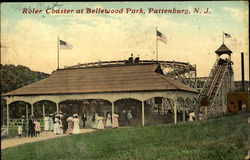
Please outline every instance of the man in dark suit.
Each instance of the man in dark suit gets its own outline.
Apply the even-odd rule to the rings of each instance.
[[[28,125],[29,131],[28,132],[28,136],[34,137],[35,135],[35,126],[34,121],[33,117],[34,119],[33,115],[31,115],[29,120]]]
[[[120,126],[125,126],[126,121],[127,119],[126,112],[127,111],[123,110],[120,115]]]
[[[65,134],[68,127],[67,117],[68,119],[68,117],[64,112],[62,118],[63,134]]]
[[[86,124],[85,123],[87,120],[87,115],[85,110],[83,114],[82,114],[83,128],[85,128]]]

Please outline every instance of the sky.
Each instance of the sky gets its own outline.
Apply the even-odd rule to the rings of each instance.
[[[60,68],[88,62],[121,60],[127,59],[132,53],[136,56],[139,55],[140,59],[147,60],[156,59],[156,28],[167,37],[167,45],[158,40],[158,52],[159,60],[186,62],[197,66],[197,76],[200,77],[208,76],[216,59],[215,51],[222,45],[223,36],[223,32],[230,34],[232,38],[225,38],[224,43],[233,51],[231,59],[234,63],[234,80],[241,80],[241,64],[240,53],[244,51],[245,59],[245,79],[249,80],[249,18],[249,10],[247,1],[240,1],[182,2],[164,2],[63,2],[5,3],[1,3],[1,64],[5,64],[24,65],[35,71],[50,73],[57,69],[57,40],[58,38],[73,45],[73,49],[67,50],[60,50]],[[94,12],[95,8],[117,11],[122,13],[87,13],[87,8]],[[162,10],[184,10],[184,13],[161,13]],[[46,9],[51,8],[58,11],[73,10],[72,13],[51,13],[51,9]],[[42,10],[39,13],[32,12],[33,10]],[[134,13],[140,9],[143,13]],[[149,13],[150,7],[153,11]],[[208,10],[208,14],[203,12]],[[29,9],[32,13],[27,13]],[[80,13],[75,13],[78,9]]]

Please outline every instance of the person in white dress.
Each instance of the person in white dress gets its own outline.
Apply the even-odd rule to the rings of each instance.
[[[20,139],[22,136],[23,129],[21,124],[22,123],[18,124],[18,135]]]
[[[80,121],[77,114],[74,114],[73,121],[74,125],[73,130],[73,134],[79,134],[80,133],[80,129],[79,124]]]
[[[107,116],[106,125],[105,123],[106,128],[108,128],[112,127],[111,118],[111,114],[109,112]]]
[[[54,125],[53,118],[53,114],[50,114],[49,119],[49,131],[53,132],[54,130]]]
[[[73,130],[74,126],[73,120],[72,116],[69,116],[67,119],[68,124],[68,128],[67,129],[66,134],[72,135]]]
[[[133,117],[131,111],[132,110],[128,110],[127,117],[129,126],[130,124],[131,126],[131,124]]]
[[[97,129],[104,129],[104,125],[103,120],[105,118],[101,117],[98,117]]]
[[[94,129],[97,129],[98,121],[98,116],[99,118],[98,113],[95,113],[94,117],[94,121],[91,127]]]
[[[60,129],[60,116],[58,115],[56,115],[55,120],[54,129],[54,133],[57,135],[61,134]]]
[[[118,114],[114,114],[113,117],[113,122],[112,127],[114,128],[118,128],[119,127],[119,123],[118,118],[119,120],[119,115]]]
[[[49,131],[49,118],[47,114],[44,118],[44,129],[45,131]]]

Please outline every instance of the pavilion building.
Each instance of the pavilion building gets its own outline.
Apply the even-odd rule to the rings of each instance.
[[[47,78],[4,94],[3,95],[7,103],[7,129],[10,121],[9,110],[11,104],[18,101],[22,101],[31,107],[31,114],[34,115],[34,104],[43,101],[49,101],[55,104],[55,109],[58,114],[59,111],[70,112],[75,101],[78,105],[78,110],[73,110],[76,112],[86,111],[88,116],[91,117],[95,112],[99,112],[104,118],[108,112],[114,114],[115,112],[119,114],[123,110],[132,110],[132,114],[136,117],[138,121],[142,126],[150,124],[149,116],[157,113],[162,115],[170,111],[172,114],[173,123],[177,123],[178,120],[177,113],[182,111],[183,115],[183,121],[185,121],[185,117],[189,112],[194,110],[194,106],[198,93],[196,90],[166,76],[164,74],[159,64],[155,63],[147,64],[139,64],[110,65],[79,68],[73,68],[59,69],[53,73]],[[43,113],[46,113],[44,106],[40,106],[43,108]],[[91,119],[87,122],[90,123]]]

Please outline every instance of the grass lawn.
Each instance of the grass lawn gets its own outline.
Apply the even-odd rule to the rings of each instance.
[[[247,155],[248,147],[249,125],[246,118],[250,117],[250,113],[239,113],[214,119],[189,123],[182,123],[175,125],[152,126],[127,128],[109,129],[90,133],[68,136],[51,140],[44,141],[27,144],[7,149],[1,151],[1,158],[4,160],[15,160],[19,159],[26,160],[30,159],[35,160],[39,159],[44,160],[66,160],[77,159],[86,160],[90,159],[97,160],[172,160],[241,160]]]

